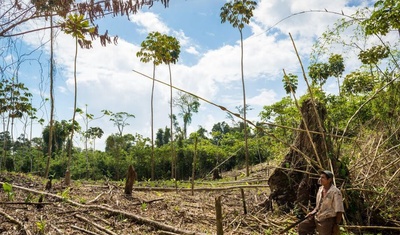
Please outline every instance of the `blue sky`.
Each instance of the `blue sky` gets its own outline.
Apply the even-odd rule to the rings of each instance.
[[[157,1],[151,9],[145,7],[138,13],[130,16],[130,21],[125,17],[108,18],[98,21],[101,30],[108,29],[110,35],[118,35],[119,39],[118,45],[101,46],[99,42],[94,42],[93,49],[87,50],[79,49],[77,70],[78,88],[78,107],[84,110],[87,104],[88,112],[97,117],[101,115],[101,110],[109,110],[115,112],[128,112],[136,116],[129,120],[130,125],[125,128],[124,133],[137,133],[150,138],[150,105],[151,81],[131,71],[135,70],[152,76],[152,64],[142,64],[136,56],[141,44],[149,32],[157,31],[176,37],[181,43],[181,53],[179,62],[172,66],[173,85],[191,92],[236,112],[235,106],[242,105],[242,92],[240,72],[240,51],[239,32],[228,23],[221,24],[220,9],[226,1],[218,0],[170,0],[169,8],[165,8]],[[340,16],[326,13],[307,13],[292,17],[276,25],[279,21],[292,14],[310,10],[326,10],[351,14],[359,7],[372,3],[371,1],[321,0],[263,0],[258,2],[252,21],[244,30],[244,70],[247,98],[247,102],[252,109],[248,113],[248,118],[254,122],[259,120],[258,115],[264,105],[270,105],[279,100],[285,95],[282,83],[282,70],[299,75],[299,96],[306,90],[301,77],[301,70],[288,34],[292,34],[303,61],[306,65],[315,40],[331,25],[338,20]],[[73,74],[74,40],[68,35],[57,32],[55,55],[57,74],[55,87],[56,97],[56,120],[68,120],[72,118],[73,100]],[[37,62],[25,63],[19,75],[20,81],[28,84],[35,97],[34,105],[38,107],[49,94],[48,67],[49,45],[45,45],[35,55],[41,53],[43,72],[38,69]],[[227,121],[226,113],[215,107],[202,102],[199,111],[194,117],[188,132],[196,131],[200,125],[209,131],[216,122]],[[169,126],[169,88],[156,83],[155,92],[155,130]],[[105,138],[118,130],[107,117],[89,122],[89,126],[100,126],[105,132],[103,138],[96,141],[96,149],[104,149]],[[49,38],[49,32],[41,32],[24,36],[24,44],[31,49],[36,47]],[[158,66],[156,72],[156,78],[169,83],[167,66]],[[346,54],[347,68],[357,67],[356,55]],[[40,116],[48,120],[49,108],[48,101],[40,110]],[[325,89],[333,92],[338,89],[334,80],[327,82]],[[32,28],[49,22],[33,22],[23,27]],[[34,136],[40,136],[41,126],[36,123]],[[78,136],[75,140],[76,145],[83,146]]]

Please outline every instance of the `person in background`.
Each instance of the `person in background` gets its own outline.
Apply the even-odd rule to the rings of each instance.
[[[321,185],[317,193],[316,202],[316,206],[314,210],[306,215],[307,219],[300,223],[298,227],[298,234],[303,235],[314,234],[315,230],[317,230],[319,235],[339,235],[339,225],[341,221],[344,210],[343,200],[341,192],[333,183],[333,178],[334,176],[332,172],[327,170],[320,171],[320,177],[319,181]]]

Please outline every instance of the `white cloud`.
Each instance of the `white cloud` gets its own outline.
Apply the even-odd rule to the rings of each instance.
[[[191,46],[187,48],[186,51],[187,53],[195,55],[199,55],[199,53],[195,47],[193,46]]]
[[[247,99],[247,104],[253,106],[258,106],[271,105],[279,100],[277,100],[277,95],[275,91],[271,90],[263,89],[258,90],[259,94],[257,96],[251,97]]]
[[[139,31],[140,33],[147,34],[155,31],[159,32],[163,34],[168,34],[170,31],[169,27],[163,22],[162,21],[159,16],[151,12],[140,12],[140,11],[135,14],[130,16],[132,22],[142,27]]]

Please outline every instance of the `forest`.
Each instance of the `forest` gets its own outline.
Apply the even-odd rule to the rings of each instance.
[[[1,83],[0,90],[2,129],[0,133],[0,183],[3,187],[0,191],[0,232],[6,234],[224,234],[277,234],[305,213],[313,205],[318,172],[323,169],[328,169],[335,173],[336,184],[344,194],[346,211],[340,234],[400,234],[400,150],[400,68],[399,64],[400,2],[396,0],[379,0],[351,15],[324,9],[320,14],[334,14],[343,16],[315,42],[308,66],[303,66],[296,43],[291,34],[288,38],[297,56],[301,69],[301,74],[289,73],[283,68],[281,84],[287,95],[274,104],[264,106],[256,122],[247,118],[250,107],[246,101],[243,55],[240,68],[244,103],[233,110],[173,85],[171,69],[178,61],[181,51],[180,42],[173,36],[157,32],[149,33],[136,54],[142,63],[150,63],[153,68],[151,100],[151,136],[123,132],[136,114],[104,110],[100,118],[77,106],[77,66],[78,49],[90,49],[93,42],[98,40],[105,47],[116,43],[117,39],[101,33],[95,22],[110,15],[124,16],[137,13],[142,7],[162,4],[168,12],[169,0],[124,1],[120,0],[104,1],[47,0],[15,1],[0,0]],[[12,41],[32,32],[24,30],[23,24],[33,20],[49,21],[50,27],[33,29],[34,31],[58,29],[74,38],[75,43],[74,78],[75,98],[70,120],[58,120],[54,112],[54,71],[52,50],[47,54],[50,65],[48,76],[49,96],[45,98],[50,106],[47,119],[38,118],[41,107],[33,107],[31,101],[34,94],[18,76],[20,67],[6,58],[19,54]],[[242,54],[246,47],[243,43],[243,31],[250,22],[258,1],[234,0],[221,5],[221,23],[228,24],[239,32]],[[154,130],[153,105],[154,88],[156,84],[170,88],[169,107],[169,126]],[[190,134],[188,126],[203,104],[208,104],[225,113],[229,121],[216,122],[210,130],[200,127]],[[105,150],[96,150],[96,141],[104,135],[103,127],[90,126],[90,120],[105,118],[119,131],[106,137]],[[224,218],[223,230],[215,221],[213,200],[217,201],[224,194]],[[346,53],[338,53],[338,47],[344,52],[356,53],[361,67],[345,68]],[[169,84],[156,78],[156,68],[167,65],[169,72]],[[40,136],[32,136],[29,131],[32,121],[44,125]],[[334,93],[327,91],[323,85],[332,80],[337,82],[338,90]],[[271,201],[271,207],[261,209],[255,205],[266,199]],[[298,94],[299,82],[306,83],[306,94]],[[22,218],[12,213],[16,207],[24,212]],[[83,147],[77,147],[72,140],[78,136]],[[34,215],[34,224],[27,223],[31,211]],[[46,43],[52,45],[58,39],[51,37]],[[128,182],[135,185],[127,193]],[[92,216],[90,221],[84,217],[86,212]],[[137,227],[131,225],[126,221],[132,221]],[[288,234],[296,234],[293,228]],[[199,205],[202,200],[210,202]]]

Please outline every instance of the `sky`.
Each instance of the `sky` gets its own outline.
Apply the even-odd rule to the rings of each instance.
[[[89,127],[101,127],[105,133],[102,138],[96,141],[96,149],[104,150],[106,137],[119,131],[107,117],[100,118],[101,110],[132,113],[136,117],[128,119],[129,126],[125,127],[123,134],[140,134],[145,137],[151,136],[150,102],[152,81],[134,70],[152,77],[152,63],[142,63],[135,55],[140,49],[140,44],[150,32],[157,31],[177,38],[181,46],[181,52],[178,63],[171,65],[173,85],[236,112],[236,107],[242,106],[243,102],[240,61],[240,38],[239,31],[228,23],[221,24],[220,10],[226,0],[170,0],[169,7],[165,8],[158,1],[150,8],[144,7],[136,14],[126,17],[110,17],[97,21],[101,32],[107,30],[110,36],[118,35],[118,45],[101,46],[99,41],[94,41],[92,49],[78,49],[77,73],[78,87],[78,107],[94,115],[95,119],[89,122]],[[352,15],[359,8],[371,5],[371,1],[321,0],[260,0],[254,12],[251,23],[244,28],[244,72],[247,104],[251,106],[247,116],[249,120],[255,122],[260,120],[259,114],[265,105],[271,105],[286,95],[282,83],[283,71],[299,75],[299,95],[304,94],[306,89],[302,78],[301,69],[289,33],[293,36],[295,44],[303,63],[307,66],[314,43],[327,29],[340,19],[340,15],[328,13],[324,10]],[[49,118],[49,103],[44,101],[49,95],[48,65],[50,46],[38,47],[49,38],[49,32],[43,31],[23,36],[23,45],[26,50],[38,49],[31,56],[40,56],[40,60],[27,62],[22,65],[18,76],[20,81],[26,84],[35,97],[33,103],[39,109],[37,117],[45,119],[47,125]],[[74,89],[73,65],[75,46],[74,39],[58,30],[54,48],[56,65],[55,98],[55,120],[70,120],[72,117]],[[202,101],[198,113],[193,114],[192,122],[188,128],[188,133],[195,131],[201,126],[210,132],[214,124],[224,121],[231,124],[223,110]],[[156,83],[154,99],[154,129],[169,127],[169,104],[170,92],[169,87]],[[168,66],[161,65],[156,68],[156,79],[169,83]],[[336,81],[327,81],[325,89],[336,92]],[[33,123],[34,137],[39,137],[43,126]],[[23,26],[28,29],[37,27],[48,22],[31,22]],[[353,63],[348,67],[357,66],[353,55],[347,55],[345,63]],[[74,141],[76,146],[84,146],[78,135]],[[84,129],[86,127],[80,115],[76,117]],[[16,131],[15,136],[19,135],[22,131]],[[178,114],[179,110],[174,108],[174,113]],[[181,126],[183,121],[178,116]],[[303,13],[312,10],[316,12]]]

